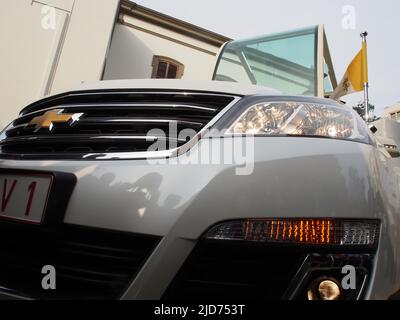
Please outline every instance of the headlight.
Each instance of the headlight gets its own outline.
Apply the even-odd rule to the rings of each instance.
[[[260,135],[283,136],[305,136],[326,137],[331,138],[353,140],[370,144],[372,140],[367,130],[360,117],[354,112],[344,107],[311,103],[291,102],[267,102],[265,103],[259,103],[248,108],[228,130],[226,134],[245,134]]]

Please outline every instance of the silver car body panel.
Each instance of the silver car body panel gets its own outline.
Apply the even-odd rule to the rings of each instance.
[[[254,172],[248,176],[235,175],[236,165],[149,165],[146,160],[119,161],[20,161],[0,160],[0,167],[4,169],[21,169],[69,172],[75,174],[78,180],[65,216],[66,223],[146,234],[159,235],[164,238],[125,295],[125,298],[148,299],[159,299],[162,294],[188,255],[198,239],[210,226],[225,220],[250,217],[267,217],[271,218],[292,217],[378,218],[382,220],[382,231],[376,262],[376,271],[369,294],[370,298],[383,299],[398,290],[400,282],[399,263],[399,246],[400,204],[399,200],[400,180],[399,161],[388,158],[385,150],[380,151],[371,146],[352,142],[309,138],[270,138],[264,137],[255,139],[255,155]],[[204,139],[188,153],[204,148],[208,150],[211,139]]]

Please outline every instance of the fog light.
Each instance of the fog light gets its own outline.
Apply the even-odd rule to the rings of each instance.
[[[339,299],[341,295],[341,290],[339,286],[335,281],[327,279],[328,280],[324,280],[317,282],[317,285],[311,285],[311,286],[308,291],[307,294],[309,300],[339,300]]]

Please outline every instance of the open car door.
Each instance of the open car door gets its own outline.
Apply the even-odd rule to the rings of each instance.
[[[322,97],[328,97],[337,84],[323,24],[314,27],[249,39],[229,42],[222,49],[219,56],[213,79],[221,81],[230,81],[264,86],[276,89],[286,94],[297,95],[306,95]]]

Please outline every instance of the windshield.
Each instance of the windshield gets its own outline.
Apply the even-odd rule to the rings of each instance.
[[[227,44],[223,50],[216,69],[214,80],[229,81],[267,86],[278,90],[286,94],[299,95],[317,95],[317,75],[316,70],[317,48],[317,36],[318,28],[314,27],[291,32],[273,35],[242,41],[233,41]]]

